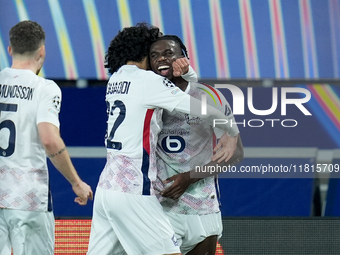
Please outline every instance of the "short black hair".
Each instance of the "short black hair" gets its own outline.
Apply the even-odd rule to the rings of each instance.
[[[45,33],[42,27],[36,22],[30,20],[26,20],[18,23],[10,29],[9,33],[10,45],[14,54],[19,54],[23,55],[25,54],[32,55],[35,51],[39,49],[40,46],[44,44],[45,40]]]
[[[121,66],[126,64],[129,61],[134,61],[139,62],[148,56],[150,47],[152,43],[156,41],[160,34],[159,27],[151,26],[144,22],[131,27],[127,27],[120,31],[111,42],[107,52],[105,56],[105,67],[109,69],[109,73],[112,74],[118,70]]]
[[[184,56],[189,59],[189,58],[186,46],[184,44],[180,38],[178,36],[174,35],[166,35],[159,37],[157,40],[157,41],[162,40],[171,40],[177,43],[178,43],[179,46]]]

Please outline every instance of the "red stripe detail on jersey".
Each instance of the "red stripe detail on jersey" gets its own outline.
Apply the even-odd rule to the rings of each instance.
[[[203,83],[199,83],[206,86],[211,90],[213,91],[216,96],[217,96],[219,100],[221,105],[223,105],[220,97],[216,90],[211,86],[207,84]]]
[[[143,138],[143,147],[149,156],[150,154],[150,124],[151,120],[154,110],[155,109],[148,109],[146,113],[145,119],[144,121]]]

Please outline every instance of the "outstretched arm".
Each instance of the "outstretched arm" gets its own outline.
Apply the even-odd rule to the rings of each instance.
[[[69,181],[72,186],[73,190],[77,196],[74,201],[81,205],[86,205],[88,199],[93,199],[93,193],[90,186],[81,180],[76,171],[71,161],[70,157],[68,153],[65,145],[59,134],[59,129],[54,125],[50,123],[46,122],[42,122],[38,124],[39,136],[48,156],[53,164],[62,175]]]

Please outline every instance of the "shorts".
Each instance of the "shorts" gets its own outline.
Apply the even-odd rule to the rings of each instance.
[[[138,195],[103,189],[98,187],[96,191],[90,237],[88,255],[124,254],[139,255],[154,255],[180,253],[173,229],[160,204],[155,196],[148,196]]]
[[[193,249],[197,244],[201,242],[208,237],[217,235],[219,239],[222,235],[223,226],[222,223],[221,212],[211,214],[203,215],[191,215],[179,214],[171,212],[166,212],[166,216],[167,215],[172,225],[175,232],[178,243],[180,247],[181,253],[184,255]]]
[[[55,224],[53,212],[43,212],[27,211],[10,209],[0,208],[0,255],[11,255],[11,246],[13,249],[13,255],[22,254],[39,254],[54,255],[54,243],[55,239],[54,236]]]

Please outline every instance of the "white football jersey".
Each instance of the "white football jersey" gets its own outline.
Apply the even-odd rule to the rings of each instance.
[[[33,211],[47,211],[49,202],[48,199],[49,192],[48,185],[49,181],[45,151],[39,137],[37,125],[41,122],[48,122],[53,124],[59,128],[59,121],[58,117],[60,109],[61,99],[61,92],[56,83],[38,76],[29,70],[6,68],[0,72],[0,208],[6,208]]]
[[[195,169],[195,166],[202,166],[210,162],[213,154],[213,149],[217,138],[221,137],[223,133],[218,129],[214,130],[211,126],[201,119],[193,116],[176,111],[171,112],[164,110],[162,119],[163,121],[163,127],[159,135],[156,153],[157,159],[158,178],[155,184],[155,190],[160,191],[171,185],[171,183],[164,187],[162,181],[174,175]],[[158,195],[161,203],[165,211],[183,214],[205,214],[219,212],[218,189],[218,182],[217,177],[208,177],[190,185],[186,192],[177,200],[162,197]],[[226,119],[231,120],[235,123],[235,120],[229,105],[222,93],[208,85],[190,82],[186,91],[191,96],[201,100],[202,94],[206,94],[207,104],[212,106],[225,113]]]
[[[190,100],[190,96],[183,92],[166,78],[157,75],[151,71],[142,70],[133,65],[124,65],[115,73],[111,76],[107,86],[106,97],[108,119],[107,124],[107,136],[105,141],[107,149],[107,162],[101,174],[98,186],[102,188],[135,194],[148,195],[153,195],[154,192],[152,183],[155,181],[157,172],[155,165],[155,152],[157,140],[157,135],[161,128],[161,117],[163,108],[172,111],[178,104],[184,100]]]

